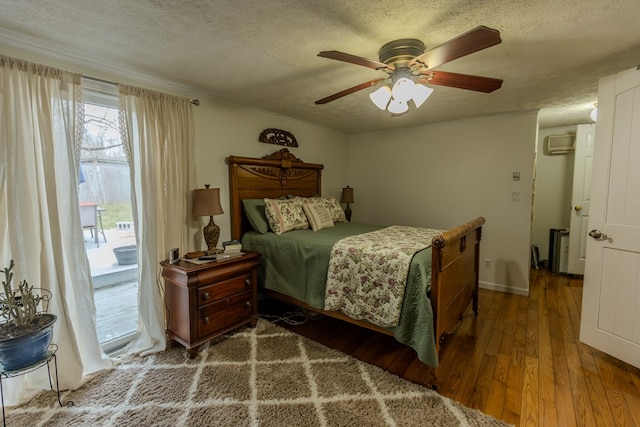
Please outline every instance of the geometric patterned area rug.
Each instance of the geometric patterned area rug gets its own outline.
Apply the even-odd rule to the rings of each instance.
[[[27,404],[7,410],[7,426],[200,426],[424,426],[503,426],[508,425],[478,411],[465,407],[422,386],[414,384],[338,351],[331,349],[260,319],[256,328],[245,328],[205,346],[194,360],[189,360],[181,346],[170,347],[164,352],[144,357],[127,356],[115,368],[101,373],[79,389],[61,393],[62,402],[73,401],[75,406],[58,407],[55,392],[45,391]]]

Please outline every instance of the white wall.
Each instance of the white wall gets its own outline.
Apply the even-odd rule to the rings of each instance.
[[[574,153],[550,155],[544,150],[546,139],[549,135],[560,135],[571,134],[575,137],[577,126],[567,126],[539,130],[538,141],[538,150],[536,162],[536,170],[533,226],[531,234],[531,244],[539,247],[540,259],[548,260],[549,240],[549,229],[554,228],[559,229],[568,228],[570,224],[571,194],[573,176],[574,158]]]
[[[210,101],[201,100],[201,105],[194,108],[195,130],[195,164],[198,187],[202,187],[206,184],[210,184],[212,188],[219,187],[221,191],[221,202],[225,214],[213,218],[221,229],[220,241],[228,240],[230,236],[229,195],[228,188],[228,169],[225,160],[229,155],[259,157],[273,153],[284,147],[258,142],[259,134],[266,128],[275,128],[289,131],[296,137],[299,147],[290,147],[289,151],[305,162],[324,164],[322,187],[322,195],[340,197],[341,188],[347,184],[347,161],[348,151],[347,136],[339,132],[267,113],[234,107]]]
[[[480,282],[483,287],[526,295],[528,291],[530,256],[531,207],[534,161],[537,130],[537,111],[529,112],[383,132],[352,135],[349,139],[349,183],[354,189],[353,220],[377,224],[402,224],[445,229],[453,227],[479,216],[485,217],[481,250],[481,265],[486,257],[492,260],[493,268],[480,268]],[[520,181],[512,181],[512,171],[520,171]],[[511,202],[512,192],[519,192],[519,202]]]

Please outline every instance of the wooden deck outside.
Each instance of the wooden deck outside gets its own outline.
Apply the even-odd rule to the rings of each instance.
[[[137,307],[138,303],[138,282],[129,282],[111,286],[106,286],[98,288],[94,291],[94,300],[96,308],[96,318],[98,338],[101,344],[110,343],[115,341],[119,341],[124,337],[136,331],[138,311]]]
[[[127,336],[135,332],[137,328],[138,306],[138,296],[137,269],[137,265],[119,265],[113,251],[116,247],[135,245],[135,235],[133,230],[127,229],[121,230],[109,229],[104,231],[105,235],[99,234],[98,244],[88,231],[85,231],[85,245],[90,265],[94,283],[94,300],[96,311],[97,334],[104,351],[108,352],[127,343]]]

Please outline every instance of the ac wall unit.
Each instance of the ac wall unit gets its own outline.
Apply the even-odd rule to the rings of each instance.
[[[547,150],[548,154],[564,154],[575,151],[575,135],[567,134],[563,135],[551,135],[547,137]]]

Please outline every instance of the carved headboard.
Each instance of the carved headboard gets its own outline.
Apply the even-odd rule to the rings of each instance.
[[[229,190],[231,217],[231,235],[233,239],[240,239],[245,231],[250,230],[251,226],[248,221],[242,207],[242,199],[276,198],[289,195],[295,195],[307,197],[315,195],[321,195],[321,177],[324,166],[320,164],[305,163],[289,152],[286,147],[272,154],[259,158],[231,156],[226,159],[229,170]]]

